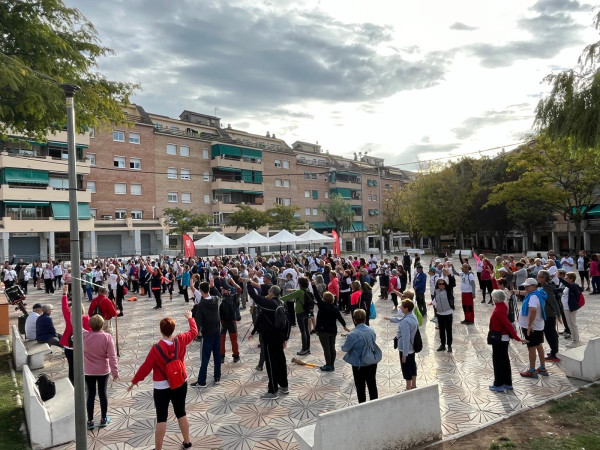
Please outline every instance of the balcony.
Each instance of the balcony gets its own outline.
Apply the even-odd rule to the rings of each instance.
[[[5,216],[0,222],[3,232],[48,232],[52,231],[57,232],[66,232],[70,231],[70,220],[57,220],[51,217],[30,217],[21,219]],[[79,231],[92,231],[94,228],[94,222],[93,218],[88,220],[79,220]]]
[[[212,208],[213,213],[219,212],[226,213],[232,213],[240,210],[236,206],[237,204],[251,206],[256,209],[260,211],[265,211],[266,209],[265,204],[243,202],[239,203],[224,203],[221,201],[213,201]]]
[[[212,190],[223,190],[238,191],[246,193],[261,193],[263,190],[263,185],[258,183],[252,183],[241,181],[232,181],[221,179],[215,179],[212,184]]]
[[[37,187],[35,186],[13,186],[5,184],[0,187],[0,201],[22,201],[69,202],[69,191],[66,189],[60,189],[44,186]],[[78,190],[77,195],[77,201],[80,203],[91,203],[91,191],[87,190]]]
[[[218,168],[220,167],[234,169],[241,169],[257,171],[263,171],[263,166],[262,162],[251,162],[251,159],[247,158],[243,158],[237,159],[230,157],[225,157],[221,156],[215,156],[215,158],[211,159],[211,168]]]
[[[68,171],[67,160],[60,158],[55,158],[48,156],[29,156],[25,157],[3,153],[0,156],[0,167],[13,167],[27,169],[41,170],[51,172],[60,172],[67,173]],[[78,174],[87,175],[90,173],[90,165],[88,161],[76,161],[76,171]]]

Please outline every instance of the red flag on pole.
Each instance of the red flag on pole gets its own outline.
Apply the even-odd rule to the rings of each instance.
[[[340,244],[338,235],[336,231],[334,230],[332,230],[332,236],[335,240],[333,244],[333,253],[336,257],[340,256]]]
[[[183,234],[184,249],[185,258],[194,257],[196,253],[194,243],[192,239],[189,235],[185,234]]]

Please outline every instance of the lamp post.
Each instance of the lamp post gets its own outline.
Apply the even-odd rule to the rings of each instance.
[[[382,192],[381,181],[381,166],[378,165],[377,170],[378,168],[378,178],[379,192],[378,196],[379,200],[378,204],[379,208],[378,210],[379,228],[380,250],[381,259],[383,259],[384,251],[385,248],[383,238],[383,221],[382,216],[383,210],[382,206],[383,206]]]
[[[75,425],[76,445],[76,450],[87,450],[86,403],[84,381],[84,364],[82,319],[80,313],[82,306],[81,300],[80,247],[78,220],[75,130],[74,95],[80,87],[70,84],[60,84],[66,98],[67,121],[68,163],[69,195],[70,229],[70,253],[72,276],[72,312],[71,316],[73,331],[73,354]]]

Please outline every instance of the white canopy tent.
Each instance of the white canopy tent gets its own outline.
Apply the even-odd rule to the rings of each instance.
[[[291,245],[298,244],[307,243],[307,241],[298,236],[291,233],[284,229],[279,232],[273,236],[270,236],[270,239],[277,243],[281,245]]]
[[[306,243],[314,244],[321,243],[331,243],[335,241],[334,237],[330,237],[317,232],[313,229],[309,229],[308,231],[298,236],[300,238],[304,239]]]
[[[214,231],[209,235],[194,242],[195,248],[198,249],[231,248],[236,248],[241,245],[234,240],[233,240],[218,232]]]
[[[256,247],[274,245],[278,243],[272,239],[264,236],[253,230],[249,233],[242,237],[233,241],[239,244],[239,246],[250,247]]]

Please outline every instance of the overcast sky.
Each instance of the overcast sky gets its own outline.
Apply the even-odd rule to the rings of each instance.
[[[260,2],[243,0],[69,0],[65,3],[77,7],[97,28],[102,43],[114,49],[117,54],[99,61],[99,71],[114,80],[140,82],[143,89],[132,98],[149,112],[176,117],[185,109],[213,115],[216,107],[223,124],[255,133],[272,132],[290,144],[296,140],[317,142],[332,153],[352,157],[354,152],[369,150],[375,156],[386,158],[386,164],[413,169],[407,163],[468,153],[519,142],[532,129],[535,105],[549,90],[543,79],[547,74],[573,67],[584,45],[598,39],[592,24],[592,6],[576,0],[511,0],[495,1],[469,0],[339,0],[268,0]]]

